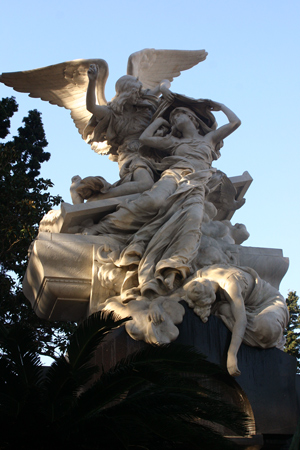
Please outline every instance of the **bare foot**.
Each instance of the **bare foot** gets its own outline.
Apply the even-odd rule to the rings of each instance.
[[[164,279],[164,281],[163,281],[166,287],[170,290],[174,289],[173,288],[176,275],[176,272],[172,271],[170,271]]]

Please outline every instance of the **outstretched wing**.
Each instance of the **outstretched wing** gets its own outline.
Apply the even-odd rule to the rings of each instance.
[[[99,105],[106,105],[106,101],[104,93],[105,84],[108,76],[108,66],[105,60],[99,59],[79,59],[28,71],[5,73],[0,75],[1,82],[19,92],[29,93],[29,97],[39,98],[52,104],[71,110],[71,116],[78,130],[81,135],[91,116],[86,107],[86,94],[88,83],[87,71],[91,63],[99,66],[97,85],[97,97]]]
[[[127,74],[137,77],[142,83],[144,88],[148,88],[152,89],[160,83],[163,79],[167,79],[171,82],[174,78],[179,76],[183,70],[187,70],[206,59],[207,53],[205,50],[197,50],[193,51],[185,50],[165,50],[145,49],[134,53],[128,58]]]

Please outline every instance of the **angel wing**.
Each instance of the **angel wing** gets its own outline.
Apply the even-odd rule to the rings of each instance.
[[[92,115],[86,110],[86,94],[88,83],[87,71],[91,63],[99,66],[97,82],[97,97],[99,105],[107,105],[104,92],[105,85],[108,75],[108,64],[102,59],[78,59],[33,70],[8,73],[4,73],[0,75],[1,82],[19,92],[29,93],[29,97],[39,98],[52,104],[71,110],[71,116],[80,134],[83,135],[83,131]]]
[[[107,105],[104,92],[105,85],[108,75],[108,64],[102,59],[79,59],[28,71],[7,73],[0,74],[0,82],[20,92],[28,93],[32,97],[41,99],[50,103],[70,110],[72,118],[82,137],[87,141],[84,136],[87,132],[87,125],[94,127],[95,123],[89,123],[92,116],[86,109],[86,93],[88,85],[87,70],[92,63],[99,67],[96,86],[98,105]],[[204,50],[191,51],[146,49],[132,54],[128,61],[128,74],[138,77],[145,88],[154,88],[164,79],[171,81],[180,74],[182,70],[187,70],[205,59],[207,54]],[[89,141],[94,152],[104,154],[111,153],[110,147],[107,142]]]
[[[127,70],[127,74],[137,77],[142,83],[144,88],[148,88],[152,89],[158,85],[163,79],[167,79],[171,82],[176,77],[180,76],[181,71],[189,69],[196,65],[200,62],[205,60],[208,53],[204,50],[197,50],[193,51],[185,50],[165,50],[145,49],[131,54],[128,60]]]

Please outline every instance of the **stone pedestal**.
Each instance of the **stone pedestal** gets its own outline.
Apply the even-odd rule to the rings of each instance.
[[[241,375],[233,380],[233,385],[231,389],[220,384],[219,389],[226,399],[237,405],[250,416],[253,422],[250,426],[248,438],[234,438],[241,448],[270,450],[282,449],[295,431],[299,414],[296,387],[296,360],[291,356],[275,348],[266,350],[255,348],[242,344],[238,354],[238,361]],[[219,318],[211,316],[205,325],[183,301],[186,312],[183,321],[179,326],[180,334],[175,342],[187,345],[191,345],[200,352],[207,356],[208,360],[226,367],[226,360],[231,334]],[[95,359],[106,371],[122,358],[146,345],[144,342],[132,340],[125,331],[123,327],[109,335],[96,352]]]
[[[97,259],[97,253],[102,244],[100,236],[87,236],[64,233],[52,233],[42,232],[34,242],[23,284],[23,292],[31,303],[34,310],[39,317],[51,320],[65,320],[78,321],[87,317],[90,313],[98,310],[98,305],[102,287],[97,275],[98,266]],[[288,258],[283,257],[281,249],[246,247],[237,244],[235,254],[239,266],[248,266],[255,270],[261,278],[267,281],[277,289],[288,268]]]

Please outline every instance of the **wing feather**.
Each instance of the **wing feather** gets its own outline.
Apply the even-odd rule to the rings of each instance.
[[[187,70],[206,59],[207,53],[205,50],[165,50],[145,49],[131,54],[128,60],[127,73],[136,77],[142,82],[144,88],[148,88],[152,89],[160,83],[163,79],[167,79],[171,82],[174,78],[179,76],[183,70]]]
[[[99,105],[106,105],[106,101],[104,93],[105,84],[108,76],[108,66],[105,60],[99,59],[79,59],[32,70],[8,73],[3,73],[0,77],[1,82],[19,92],[28,93],[30,97],[39,98],[50,103],[70,110],[72,118],[81,135],[91,116],[91,115],[86,109],[86,94],[88,83],[87,71],[91,63],[99,66],[97,85],[97,97]]]

